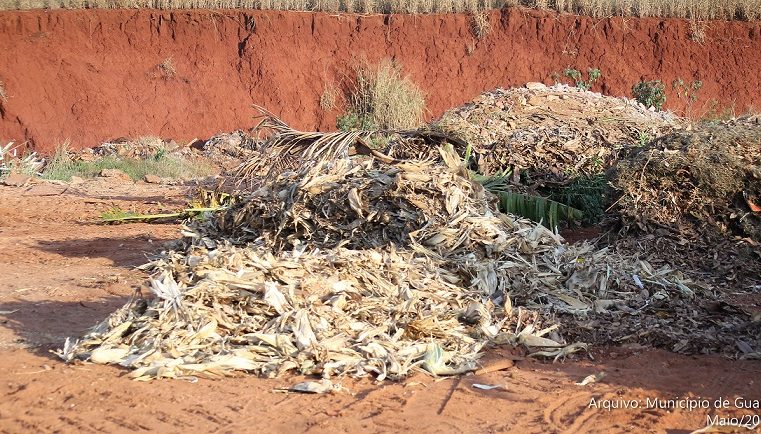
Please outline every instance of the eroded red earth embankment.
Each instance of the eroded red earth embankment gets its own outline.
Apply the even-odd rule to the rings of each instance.
[[[0,12],[0,79],[4,84],[6,99],[0,98],[0,140],[30,141],[38,150],[48,151],[67,139],[73,147],[91,146],[121,136],[156,135],[183,141],[254,125],[252,103],[263,105],[299,129],[332,129],[341,107],[325,112],[318,103],[327,83],[341,83],[359,57],[373,62],[387,56],[397,60],[426,93],[431,118],[487,89],[536,81],[553,82],[552,75],[568,67],[600,67],[603,75],[595,89],[611,95],[630,95],[631,86],[641,79],[703,81],[703,86],[690,110],[699,115],[714,105],[742,110],[761,106],[761,22],[708,22],[702,44],[693,40],[689,22],[682,20],[615,18],[602,20],[513,8],[491,13],[491,31],[482,41],[473,37],[467,15],[366,16],[231,10],[215,11],[96,10]],[[681,111],[685,104],[669,89],[667,106]]]

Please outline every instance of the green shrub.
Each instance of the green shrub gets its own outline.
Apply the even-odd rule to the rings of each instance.
[[[636,84],[632,88],[632,95],[637,101],[649,108],[652,107],[656,108],[657,110],[661,110],[666,101],[665,88],[664,84],[659,80],[655,80],[646,82],[642,81]]]
[[[601,76],[601,71],[596,68],[588,68],[587,73],[587,81],[583,80],[581,71],[571,68],[567,68],[564,72],[565,76],[574,80],[576,87],[580,89],[587,90],[591,89],[594,84]]]
[[[589,225],[596,224],[603,218],[607,201],[607,181],[605,175],[601,174],[593,176],[581,176],[575,179],[569,184],[554,191],[549,197],[553,200],[570,207],[581,211],[583,223]]]
[[[582,211],[573,207],[544,196],[531,194],[526,194],[514,191],[508,180],[512,173],[511,171],[504,171],[491,175],[484,175],[470,170],[470,176],[473,181],[481,184],[484,188],[497,196],[499,200],[498,205],[500,211],[529,219],[542,224],[546,227],[553,230],[557,229],[561,222],[570,222],[579,220],[584,217]],[[466,167],[470,158],[470,148],[467,148],[464,160]]]
[[[363,130],[368,131],[378,129],[372,117],[365,115],[359,115],[353,112],[349,112],[337,118],[337,128],[342,131]]]

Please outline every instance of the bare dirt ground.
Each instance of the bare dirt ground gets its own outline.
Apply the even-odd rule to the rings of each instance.
[[[139,184],[113,185],[101,179],[73,187],[44,183],[22,188],[0,187],[0,393],[0,432],[112,432],[135,431],[182,432],[240,432],[265,430],[279,432],[393,432],[412,430],[419,432],[519,432],[523,433],[630,432],[685,433],[705,426],[707,414],[723,417],[761,414],[761,409],[736,409],[733,402],[739,397],[745,401],[761,399],[761,361],[735,361],[711,356],[687,357],[649,348],[593,348],[588,356],[552,363],[528,359],[517,360],[512,368],[487,374],[438,379],[419,374],[401,383],[342,379],[349,392],[330,395],[281,394],[274,389],[289,386],[303,378],[262,379],[250,376],[192,383],[178,380],[144,383],[128,380],[123,369],[94,365],[64,365],[50,351],[61,346],[66,336],[78,336],[124,302],[146,276],[135,268],[177,235],[177,225],[135,224],[106,227],[93,222],[100,213],[114,206],[139,211],[153,211],[183,203],[184,188]],[[647,408],[647,399],[676,399],[686,397],[710,399],[710,407],[695,410]],[[634,401],[639,408],[610,409],[590,406],[591,399],[622,407],[624,401]],[[493,361],[513,356],[518,350],[492,349],[486,358]],[[576,385],[583,377],[605,371],[603,380],[584,386]],[[478,390],[473,383],[503,386],[493,390]],[[729,408],[715,408],[715,399],[729,399]]]

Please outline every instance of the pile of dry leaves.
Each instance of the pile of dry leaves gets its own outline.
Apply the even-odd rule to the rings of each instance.
[[[548,87],[539,83],[529,83],[526,87],[494,90],[484,93],[471,102],[449,111],[433,124],[433,128],[461,138],[472,146],[479,173],[492,174],[511,170],[516,178],[522,173],[524,184],[563,183],[580,175],[600,173],[615,163],[623,150],[680,128],[680,120],[668,113],[648,110],[634,100],[606,96],[564,85]]]
[[[737,289],[748,289],[761,284],[761,175],[761,118],[746,117],[725,122],[701,124],[693,130],[667,135],[629,154],[618,164],[611,179],[621,195],[612,210],[621,217],[622,230],[617,244],[630,250],[635,247],[628,245],[636,242],[641,250],[657,253],[683,269],[703,273],[703,279]]]
[[[641,148],[635,150],[617,165],[612,181],[623,194],[616,206],[628,226],[635,225],[642,230],[649,230],[650,226],[669,227],[688,236],[710,232],[743,236],[761,242],[761,149],[761,118],[741,118],[729,122],[702,124],[693,130],[666,135]]]
[[[367,157],[341,158],[312,162],[300,169],[262,180],[225,214],[184,228],[185,245],[143,267],[154,274],[150,282],[151,298],[132,300],[79,341],[68,341],[60,355],[65,359],[118,364],[134,370],[130,375],[139,379],[225,374],[236,369],[272,376],[292,371],[329,377],[342,374],[397,379],[419,369],[438,376],[475,370],[484,346],[503,343],[526,346],[533,355],[560,358],[587,346],[563,337],[590,334],[630,335],[640,330],[628,328],[622,317],[644,318],[650,308],[667,309],[711,294],[705,288],[666,266],[656,269],[646,262],[596,249],[587,244],[569,245],[544,227],[497,211],[493,196],[466,177],[456,156],[441,150],[444,165],[422,160],[390,165]],[[679,350],[694,351],[695,328],[673,327],[662,331],[673,342],[687,341]],[[722,331],[710,340],[711,349],[721,349]],[[706,326],[688,312],[692,325]]]

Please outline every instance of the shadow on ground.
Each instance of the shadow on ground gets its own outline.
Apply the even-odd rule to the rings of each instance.
[[[132,268],[146,263],[150,257],[156,255],[166,248],[165,244],[177,238],[165,236],[166,230],[162,229],[163,234],[156,234],[155,238],[150,234],[144,233],[132,236],[120,237],[103,237],[87,239],[41,240],[37,242],[37,248],[47,252],[73,258],[106,258],[111,260],[115,266]]]
[[[61,348],[67,337],[75,339],[81,336],[111,313],[129,301],[130,297],[108,297],[103,299],[75,301],[13,301],[0,304],[0,327],[10,330],[15,336],[15,346],[26,348],[31,352],[41,356],[57,359],[50,351]]]

